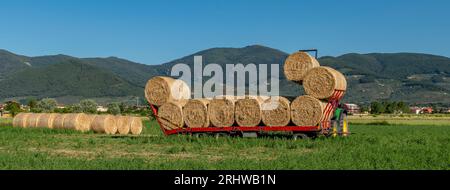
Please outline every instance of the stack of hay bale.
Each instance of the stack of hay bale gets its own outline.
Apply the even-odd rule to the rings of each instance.
[[[123,134],[121,135],[132,134],[137,135],[141,133],[143,125],[141,118],[136,117],[105,115],[91,115],[80,113],[63,114],[49,113],[21,113],[14,117],[13,122],[13,127],[30,128],[38,128],[61,129],[77,130],[83,132],[93,131],[97,133],[114,134]]]
[[[287,79],[303,85],[306,95],[297,97],[291,104],[291,119],[293,123],[298,126],[316,126],[323,118],[324,110],[327,104],[327,100],[334,94],[335,90],[339,90],[346,91],[347,87],[347,83],[343,74],[333,68],[321,66],[317,60],[305,52],[298,52],[291,55],[286,59],[284,67],[285,75]]]
[[[145,96],[149,103],[158,107],[158,117],[163,127],[168,130],[178,129],[186,127],[193,128],[218,127],[224,127],[239,126],[244,127],[263,126],[286,126],[290,125],[303,126],[317,126],[323,118],[328,99],[330,99],[336,90],[346,91],[347,83],[343,74],[329,67],[320,66],[319,62],[307,53],[303,52],[298,52],[289,56],[286,60],[284,66],[285,75],[288,80],[296,82],[304,87],[306,95],[297,97],[292,103],[287,99],[283,97],[272,97],[250,96],[241,97],[231,96],[219,96],[212,99],[190,99],[191,94],[188,85],[183,81],[167,77],[157,76],[148,81],[145,90]]]

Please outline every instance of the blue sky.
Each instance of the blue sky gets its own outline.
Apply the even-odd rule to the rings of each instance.
[[[0,49],[5,49],[16,53],[33,56],[55,54],[65,54],[81,57],[100,57],[115,56],[146,64],[159,64],[212,47],[241,47],[254,44],[269,46],[287,52],[293,52],[299,49],[315,47],[319,49],[322,55],[339,55],[352,52],[360,53],[381,52],[416,52],[436,54],[450,57],[450,1],[446,0],[421,1],[407,0],[313,0],[304,1],[274,0],[189,0],[73,0],[1,0],[0,5]]]

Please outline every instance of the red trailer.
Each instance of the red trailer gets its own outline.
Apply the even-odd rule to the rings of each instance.
[[[222,127],[216,127],[212,126],[205,128],[187,128],[187,127],[178,129],[170,130],[165,129],[158,116],[158,107],[151,105],[154,115],[165,135],[185,134],[194,136],[207,135],[213,135],[217,136],[226,135],[237,135],[245,137],[256,137],[262,133],[273,132],[285,132],[292,135],[294,139],[316,137],[320,135],[329,136],[346,136],[348,134],[348,129],[345,109],[339,106],[340,101],[346,92],[342,91],[336,90],[333,95],[329,100],[324,111],[324,116],[318,126],[281,126],[277,127],[271,126],[252,126],[246,127],[242,126]]]

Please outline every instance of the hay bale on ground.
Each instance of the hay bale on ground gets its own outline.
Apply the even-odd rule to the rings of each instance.
[[[75,114],[69,114],[65,117],[63,126],[64,126],[65,129],[70,129],[79,131],[84,132],[89,131],[90,127],[90,119],[87,114],[82,113],[79,113]]]
[[[233,125],[235,121],[235,98],[225,97],[219,97],[221,98],[216,98],[210,101],[210,103],[208,106],[208,113],[211,124],[216,127],[229,127]]]
[[[116,134],[117,130],[116,119],[111,115],[97,115],[92,122],[90,127],[94,132],[99,133],[112,134]]]
[[[130,133],[130,124],[131,118],[127,116],[116,116],[117,124],[118,133],[122,135],[126,135]]]
[[[130,125],[130,130],[131,134],[136,135],[138,135],[142,133],[143,127],[142,119],[138,117],[130,117],[130,123],[129,127]]]
[[[320,66],[319,62],[313,57],[307,53],[305,52],[297,52],[295,53],[290,55],[286,60],[284,66],[284,73],[287,79],[293,81],[302,82],[308,71],[313,68],[318,67]]]
[[[311,69],[306,76],[303,83],[306,94],[314,97],[320,99],[326,99],[330,98],[333,94],[335,90],[347,90],[347,82],[343,74],[330,67],[316,67],[318,68]]]
[[[315,126],[319,124],[322,119],[324,114],[323,113],[327,103],[308,95],[298,97],[292,102],[291,107],[291,118],[293,123],[298,126]]]
[[[291,113],[290,106],[290,101],[287,99],[283,97],[272,97],[270,98],[265,100],[262,105],[262,119],[263,123],[267,126],[287,126],[290,122],[291,117],[290,111]]]
[[[161,106],[167,102],[172,101],[178,101],[188,99],[192,96],[188,85],[184,81],[175,79],[168,77],[157,76],[148,81],[145,88],[145,96],[149,103],[157,106]]]
[[[59,115],[55,116],[55,119],[54,117],[52,128],[55,129],[64,129],[64,120],[67,115],[68,114],[57,114]]]
[[[187,103],[186,99],[181,101],[174,101],[168,102],[161,106],[158,111],[158,116],[160,120],[161,123],[165,129],[169,130],[182,128],[184,125],[183,112],[182,110],[183,106]]]
[[[201,128],[208,127],[210,126],[210,122],[208,114],[208,105],[210,101],[211,100],[203,99],[192,99],[194,100],[189,100],[185,106],[183,108],[183,118],[187,127],[194,128]]]
[[[13,122],[13,127],[17,127],[24,128],[27,126],[27,118],[32,114],[30,113],[20,113],[14,117]]]
[[[46,113],[48,114],[44,114],[40,117],[38,122],[37,125],[38,128],[53,128],[53,124],[55,117],[59,114],[51,113]]]
[[[263,100],[257,97],[247,97],[244,99],[240,99],[236,101],[235,108],[235,119],[237,124],[242,127],[249,127],[258,126],[261,122],[262,109],[261,107]]]
[[[26,123],[26,127],[31,128],[36,128],[37,126],[37,122],[38,124],[39,119],[43,114],[36,113],[34,114],[30,114],[32,115],[28,116]]]

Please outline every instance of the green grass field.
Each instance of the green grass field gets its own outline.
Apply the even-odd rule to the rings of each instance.
[[[72,131],[68,131],[41,129],[23,129],[11,127],[3,120],[0,129],[0,169],[234,169],[371,169],[450,169],[450,126],[378,125],[352,125],[351,129],[354,134],[346,138],[320,138],[313,140],[304,140],[294,141],[289,139],[273,137],[269,138],[248,139],[223,137],[218,139],[206,137],[202,138],[194,138],[186,136],[164,136],[154,122],[145,121],[146,127],[142,136],[109,136],[90,133],[84,134]]]

